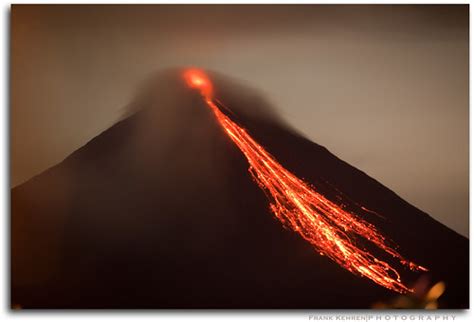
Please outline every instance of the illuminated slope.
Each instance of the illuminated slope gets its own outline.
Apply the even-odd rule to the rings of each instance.
[[[401,282],[400,275],[392,266],[358,245],[357,239],[362,238],[369,241],[413,270],[421,270],[426,271],[427,269],[404,259],[396,250],[389,246],[384,237],[377,231],[376,227],[356,215],[345,210],[340,206],[330,201],[283,167],[260,145],[243,129],[222,112],[218,106],[219,102],[213,97],[212,84],[202,70],[190,69],[184,72],[184,77],[188,85],[200,91],[206,103],[212,110],[220,125],[245,156],[250,165],[249,170],[255,180],[271,201],[271,210],[283,224],[298,233],[307,241],[312,244],[321,255],[327,256],[349,271],[366,277],[378,284],[401,294],[412,290]]]

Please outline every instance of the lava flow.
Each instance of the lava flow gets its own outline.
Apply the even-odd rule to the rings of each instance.
[[[399,273],[390,265],[359,246],[356,239],[365,239],[393,257],[412,270],[419,270],[426,271],[427,269],[405,259],[392,247],[388,243],[383,235],[377,230],[375,226],[326,198],[309,185],[279,164],[267,151],[252,138],[246,130],[234,122],[220,110],[218,101],[214,98],[212,83],[203,71],[196,69],[189,69],[184,72],[184,79],[190,87],[199,90],[205,102],[211,109],[218,122],[225,132],[245,156],[250,166],[249,171],[259,186],[269,197],[271,210],[284,226],[289,227],[300,235],[314,247],[320,254],[328,257],[352,273],[363,276],[388,289],[401,293],[411,292],[413,290],[402,283]]]

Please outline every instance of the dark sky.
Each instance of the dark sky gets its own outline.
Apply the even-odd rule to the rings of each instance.
[[[262,6],[188,6],[49,6],[13,5],[11,19],[11,185],[16,186],[60,161],[120,118],[140,82],[157,70],[174,66],[193,65],[210,68],[239,79],[263,92],[283,118],[309,138],[386,185],[408,201],[464,235],[468,234],[468,175],[469,63],[468,6],[342,6],[328,5]]]

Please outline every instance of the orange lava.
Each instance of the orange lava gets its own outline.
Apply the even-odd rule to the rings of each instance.
[[[200,91],[206,103],[210,108],[222,128],[245,156],[250,166],[249,171],[258,185],[266,194],[270,200],[270,208],[274,215],[281,221],[284,226],[292,229],[313,246],[319,254],[328,257],[352,273],[365,277],[386,288],[400,293],[413,292],[410,288],[403,284],[399,273],[388,263],[379,259],[367,250],[360,246],[360,238],[370,242],[412,270],[419,270],[426,271],[427,269],[405,259],[392,247],[388,243],[383,235],[377,230],[375,226],[324,197],[308,184],[286,169],[271,155],[249,135],[247,131],[234,122],[220,110],[213,96],[212,83],[203,71],[196,69],[185,70],[184,77],[189,86]],[[362,210],[367,209],[361,206]]]

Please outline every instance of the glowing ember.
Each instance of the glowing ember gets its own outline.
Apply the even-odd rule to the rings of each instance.
[[[205,73],[198,69],[189,69],[184,72],[184,77],[189,87],[194,88],[199,90],[204,97],[208,98],[212,97],[212,85]]]
[[[352,273],[366,277],[378,284],[391,290],[401,293],[413,291],[402,283],[398,272],[386,262],[379,259],[358,245],[356,239],[365,239],[392,256],[412,270],[421,270],[426,271],[427,269],[403,258],[393,247],[389,246],[384,237],[374,226],[358,216],[346,210],[341,206],[330,201],[281,165],[241,127],[234,122],[218,108],[218,102],[213,98],[212,83],[203,71],[195,69],[190,69],[184,72],[184,78],[189,86],[200,91],[206,103],[211,109],[221,127],[242,152],[250,165],[249,170],[256,182],[269,198],[271,203],[270,207],[275,216],[281,221],[283,225],[297,232],[317,250],[319,254],[325,255]],[[367,211],[365,207],[359,206],[363,211]]]

